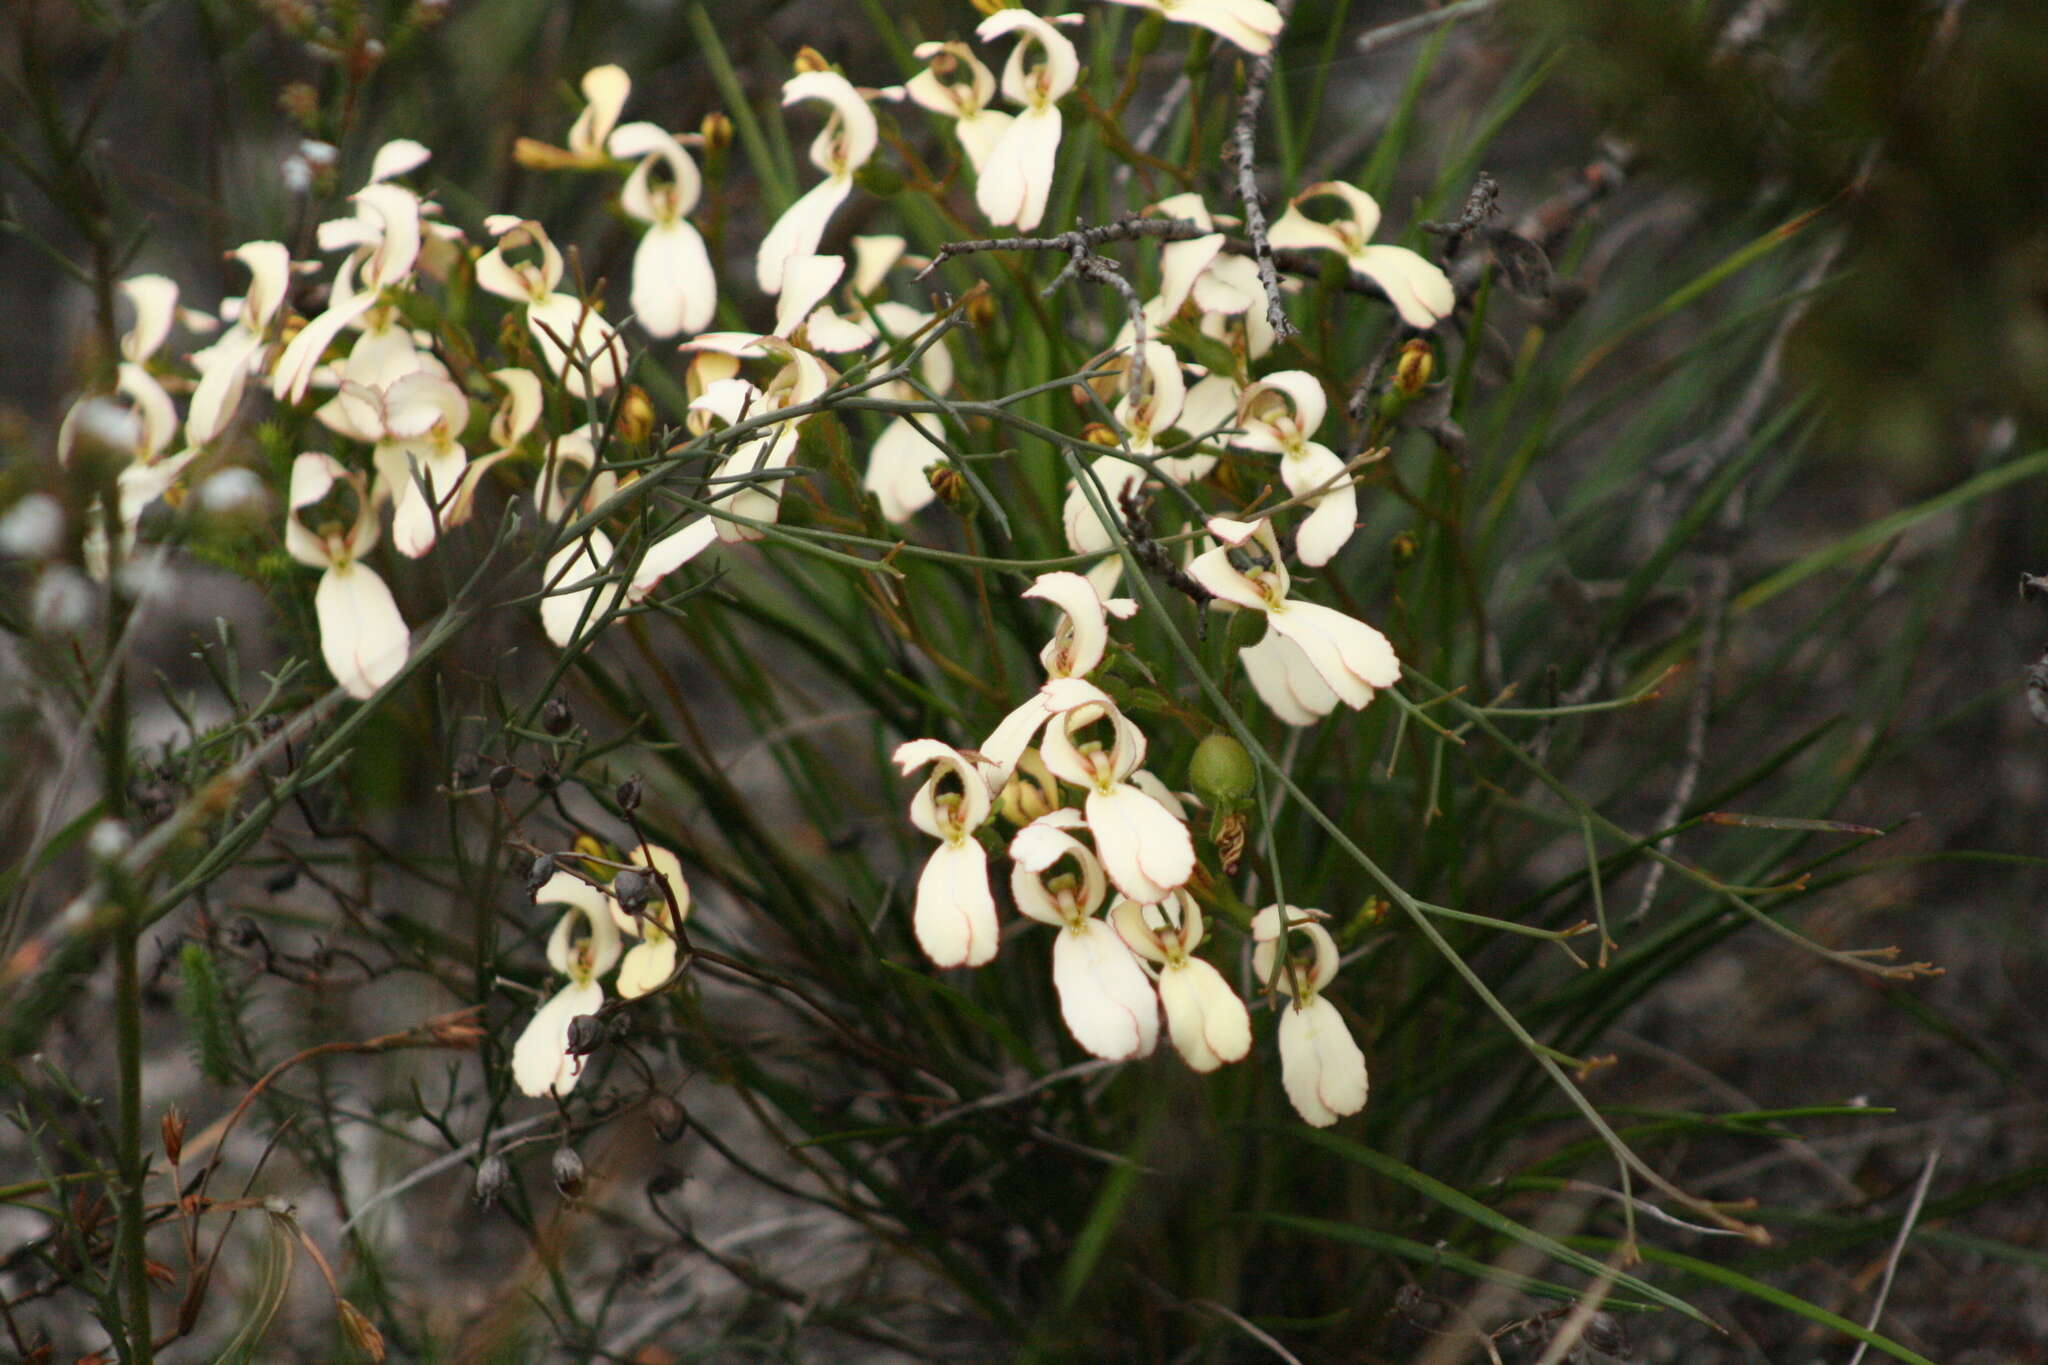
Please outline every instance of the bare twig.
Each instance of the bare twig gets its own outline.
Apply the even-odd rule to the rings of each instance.
[[[1244,206],[1246,229],[1266,297],[1268,322],[1277,342],[1293,336],[1296,331],[1286,314],[1272,245],[1257,183],[1256,132],[1267,88],[1273,74],[1279,38],[1277,34],[1272,47],[1252,60],[1233,132],[1233,143],[1238,196]],[[1279,0],[1276,6],[1284,22],[1293,6],[1293,0]]]
[[[1938,1139],[1928,1154],[1893,1243],[1888,1253],[1880,1288],[1865,1325],[1866,1330],[1875,1332],[1882,1317],[1899,1262],[1916,1225],[1941,1154],[1942,1144]],[[1868,1348],[1868,1341],[1860,1341],[1849,1359],[1848,1365],[1860,1365]]]
[[[1457,2],[1369,30],[1357,39],[1354,50],[1360,54],[1371,53],[1446,24],[1477,16],[1495,8],[1500,0],[1457,0]]]

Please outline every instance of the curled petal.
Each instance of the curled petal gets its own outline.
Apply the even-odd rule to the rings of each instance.
[[[879,142],[878,123],[866,100],[844,76],[832,71],[812,71],[796,74],[783,84],[783,106],[809,99],[824,101],[832,107],[833,119],[815,140],[809,154],[815,167],[833,176],[844,177],[870,160]]]
[[[1333,609],[1309,602],[1289,602],[1269,616],[1271,628],[1299,647],[1326,685],[1350,707],[1361,708],[1370,702],[1376,690],[1394,685],[1400,678],[1400,664],[1390,643],[1377,629]]]
[[[288,294],[290,281],[290,251],[280,242],[262,240],[243,244],[230,254],[250,270],[252,278],[242,300],[238,322],[242,328],[258,333],[263,333]]]
[[[333,676],[353,698],[367,699],[401,670],[409,653],[409,633],[388,587],[374,571],[353,560],[327,568],[315,592],[315,609],[320,628],[323,657]]]
[[[149,358],[165,340],[176,316],[178,289],[176,282],[161,274],[144,274],[120,282],[119,289],[135,309],[135,320],[129,331],[120,338],[120,351],[125,360],[138,364]]]
[[[430,446],[422,445],[406,447],[418,463],[419,477],[412,476],[410,470],[398,497],[392,525],[392,545],[402,554],[416,559],[431,549],[440,531],[449,525],[449,512],[462,486],[469,461],[459,445]],[[423,492],[420,479],[424,478],[428,492]]]
[[[1289,206],[1270,226],[1268,236],[1270,243],[1276,248],[1315,249],[1347,252],[1347,244],[1343,236],[1333,227],[1310,219],[1299,209],[1298,201]]]
[[[286,346],[277,361],[272,374],[272,393],[281,402],[297,402],[303,398],[325,351],[346,327],[369,310],[379,300],[376,290],[364,290],[345,303],[330,308],[304,326]]]
[[[542,598],[540,607],[544,628],[551,642],[565,648],[581,633],[589,633],[623,602],[623,587],[598,580],[608,573],[614,554],[612,542],[601,530],[593,529],[583,538],[557,550],[547,563],[544,579],[549,595]]]
[[[1065,1023],[1076,1042],[1093,1055],[1114,1061],[1150,1055],[1157,1045],[1159,1023],[1159,993],[1135,957],[1108,925],[1091,917],[1059,933],[1054,944],[1053,977]]]
[[[1070,14],[1043,18],[1023,9],[1001,8],[978,24],[975,36],[984,43],[1021,30],[1021,37],[1007,60],[1000,85],[1006,97],[1021,104],[1034,105],[1060,100],[1070,91],[1078,78],[1081,65],[1074,44],[1054,26],[1081,23],[1080,16]],[[1029,51],[1035,45],[1043,58],[1035,67],[1029,63]]]
[[[1311,725],[1334,710],[1339,700],[1301,649],[1270,628],[1261,641],[1240,651],[1239,657],[1257,693],[1273,713],[1286,724],[1297,727]]]
[[[830,292],[844,272],[845,258],[835,255],[796,255],[784,261],[774,335],[786,338],[794,334]]]
[[[851,176],[832,176],[815,185],[786,210],[763,239],[757,253],[756,268],[757,283],[764,292],[774,294],[781,291],[785,270],[792,259],[815,255],[829,220],[851,191]]]
[[[1318,996],[1303,1002],[1296,1002],[1281,1011],[1279,1035],[1283,1085],[1294,1107],[1305,1121],[1316,1127],[1329,1127],[1341,1117],[1361,1111],[1367,1100],[1368,1082],[1366,1060],[1336,1007],[1328,999]]]
[[[1207,1072],[1245,1057],[1251,1048],[1250,1018],[1245,1006],[1214,966],[1199,958],[1189,957],[1161,971],[1158,987],[1171,1039],[1189,1067],[1198,1072]]]
[[[204,445],[217,438],[233,418],[240,405],[253,362],[263,343],[260,335],[237,328],[208,351],[207,362],[194,389],[187,411],[185,434],[188,444]]]
[[[1107,621],[1110,609],[1088,578],[1064,571],[1041,574],[1021,595],[1054,603],[1065,615],[1057,634],[1040,657],[1050,675],[1056,677],[1085,677],[1100,666],[1108,645]]]
[[[625,212],[644,221],[654,222],[691,213],[701,198],[701,178],[695,163],[674,136],[654,123],[636,122],[617,127],[607,143],[612,156],[640,161],[620,191],[620,205]],[[670,173],[672,188],[665,196],[657,194],[651,177],[657,161]]]
[[[856,235],[852,240],[855,264],[851,289],[856,296],[864,298],[879,287],[887,274],[901,259],[908,242],[903,237],[891,234]]]
[[[581,90],[588,102],[567,135],[568,149],[581,161],[588,163],[600,162],[604,159],[606,143],[630,93],[631,81],[627,73],[617,65],[606,64],[591,69],[582,77]]]
[[[1446,272],[1411,249],[1389,245],[1367,245],[1351,259],[1354,273],[1366,277],[1384,291],[1406,324],[1417,329],[1431,328],[1456,311],[1456,292]]]
[[[700,517],[648,546],[633,574],[627,596],[629,603],[641,600],[667,575],[691,560],[717,541],[717,522],[710,517]]]
[[[673,974],[677,956],[677,945],[674,939],[650,925],[645,940],[624,954],[614,986],[622,999],[635,999],[654,991],[666,983]]]
[[[969,840],[957,844],[943,843],[933,852],[919,880],[913,927],[920,946],[935,965],[942,967],[980,966],[995,958],[999,931],[994,901],[988,882],[986,854],[979,844]]]
[[[523,1093],[534,1098],[551,1093],[563,1097],[572,1091],[581,1073],[580,1059],[568,1054],[570,1024],[577,1017],[601,1010],[604,999],[602,987],[594,981],[567,984],[552,997],[535,1014],[514,1045],[512,1057],[513,1080]]]
[[[426,163],[432,155],[429,149],[417,141],[402,138],[389,141],[382,145],[374,157],[368,183],[377,183],[403,175]]]
[[[944,451],[924,434],[920,424],[901,414],[891,419],[872,447],[862,487],[877,497],[883,517],[893,522],[904,522],[935,500],[936,495],[925,472],[930,465],[944,460]]]
[[[1314,568],[1327,563],[1351,538],[1357,523],[1357,497],[1355,483],[1346,475],[1344,461],[1326,447],[1310,441],[1301,453],[1282,457],[1281,475],[1291,495],[1313,495],[1308,504],[1313,510],[1297,530],[1296,549],[1301,562]]]

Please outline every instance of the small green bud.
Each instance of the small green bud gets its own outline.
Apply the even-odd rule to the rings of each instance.
[[[1240,809],[1249,802],[1256,789],[1256,767],[1250,755],[1241,743],[1228,733],[1215,732],[1202,741],[1190,761],[1189,780],[1194,791],[1214,813],[1224,814]]]
[[[856,172],[855,179],[863,189],[879,198],[890,198],[900,193],[904,185],[902,176],[891,168],[870,162]]]

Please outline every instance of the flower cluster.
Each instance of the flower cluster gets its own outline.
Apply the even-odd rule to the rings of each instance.
[[[677,971],[679,934],[691,911],[691,896],[677,857],[668,850],[648,845],[631,851],[630,862],[605,885],[559,869],[536,891],[536,904],[565,907],[549,937],[546,954],[551,969],[567,980],[534,1014],[513,1047],[512,1072],[515,1084],[528,1096],[567,1095],[579,1080],[582,1054],[590,1049],[573,1036],[576,1019],[597,1015],[606,1001],[600,978],[617,968],[615,988],[620,999],[631,1000],[662,988]],[[631,949],[622,952],[622,937],[639,939]]]
[[[1017,827],[1007,846],[1010,898],[1020,915],[1055,928],[1052,974],[1064,1022],[1077,1043],[1098,1057],[1120,1061],[1149,1055],[1157,1045],[1162,1014],[1171,1043],[1191,1068],[1205,1072],[1248,1056],[1253,1041],[1249,1010],[1220,970],[1195,952],[1206,939],[1204,914],[1194,889],[1201,876],[1185,798],[1145,769],[1147,737],[1102,686],[1090,680],[1108,656],[1111,620],[1132,617],[1136,603],[1102,596],[1088,578],[1068,571],[1042,574],[1022,595],[1058,606],[1061,619],[1040,655],[1047,680],[974,750],[962,751],[935,739],[912,739],[895,752],[904,774],[930,770],[909,805],[912,824],[938,841],[918,881],[913,923],[919,945],[941,967],[979,967],[995,959],[1002,934],[983,836],[1004,819]],[[1282,1017],[1281,1050],[1288,1094],[1305,1118],[1321,1125],[1364,1104],[1364,1061],[1329,1001],[1316,994],[1335,972],[1335,944],[1318,924],[1306,926],[1320,953],[1309,972],[1284,974],[1277,984],[1295,998]],[[1360,631],[1386,645],[1369,627],[1321,607],[1289,618],[1284,577],[1266,605],[1270,619],[1316,640],[1314,659],[1343,654]],[[1252,922],[1260,979],[1271,981],[1278,922],[1272,910]],[[1233,554],[1228,542],[1208,555]]]

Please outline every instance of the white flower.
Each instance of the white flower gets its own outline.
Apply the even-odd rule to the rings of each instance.
[[[693,429],[700,434],[710,429],[712,418],[730,425],[815,401],[828,390],[834,375],[814,354],[779,337],[747,334],[705,334],[688,343],[690,347],[719,350],[738,357],[769,357],[781,365],[764,389],[738,377],[713,378],[690,404]],[[746,481],[749,475],[785,466],[797,449],[801,418],[757,427],[722,460],[713,477],[713,506],[757,521],[772,522],[778,517],[783,478]],[[715,529],[718,538],[731,542],[761,538],[760,529],[718,517]]]
[[[1000,85],[1005,96],[1023,107],[988,150],[977,186],[977,204],[991,223],[1030,231],[1041,222],[1051,187],[1062,130],[1062,116],[1057,103],[1073,88],[1080,71],[1079,57],[1072,42],[1054,26],[1082,23],[1080,15],[1068,14],[1045,19],[1022,9],[1004,8],[984,19],[977,27],[976,38],[985,43],[1013,33],[1020,35],[1005,65]],[[1029,51],[1035,47],[1041,56],[1037,64],[1028,64]]]
[[[1253,55],[1263,55],[1272,51],[1273,41],[1284,28],[1283,15],[1269,0],[1110,0],[1117,3],[1157,13],[1174,22],[1205,27]]]
[[[440,522],[444,529],[467,522],[473,513],[475,497],[484,475],[497,463],[518,453],[522,441],[535,429],[544,410],[544,392],[540,378],[528,371],[514,366],[490,372],[491,379],[507,392],[491,418],[488,435],[494,450],[467,464],[455,493],[441,513]]]
[[[554,927],[547,946],[547,959],[555,971],[569,981],[538,1010],[512,1048],[513,1079],[524,1094],[565,1096],[577,1085],[582,1063],[568,1051],[571,1024],[578,1016],[594,1014],[603,1007],[604,993],[598,980],[620,957],[620,939],[603,894],[582,881],[559,872],[541,889],[537,903],[562,903],[569,907]]]
[[[832,114],[810,148],[810,159],[827,177],[792,204],[764,237],[756,257],[757,282],[764,292],[774,294],[782,290],[784,268],[794,258],[814,255],[830,218],[852,189],[854,173],[870,159],[879,142],[878,126],[868,103],[843,75],[828,71],[806,71],[784,82],[783,106],[805,100],[822,100],[831,106]]]
[[[1149,340],[1143,349],[1144,361],[1142,372],[1125,360],[1122,382],[1126,389],[1113,412],[1130,453],[1152,455],[1160,449],[1158,438],[1179,420],[1186,395],[1180,360],[1167,344]],[[1080,479],[1070,479],[1061,515],[1068,545],[1077,554],[1107,554],[1086,575],[1105,595],[1119,582],[1123,569],[1122,556],[1114,553],[1118,543],[1109,523],[1097,512],[1093,489],[1085,487]],[[1147,470],[1137,462],[1112,454],[1099,457],[1089,466],[1112,515],[1120,517],[1122,504],[1150,477]]]
[[[605,392],[619,384],[625,363],[624,347],[609,324],[592,307],[573,295],[556,292],[564,270],[562,256],[539,223],[506,215],[486,217],[485,227],[499,240],[497,246],[476,261],[476,282],[486,291],[524,306],[526,321],[544,358],[573,397],[584,398]],[[506,252],[531,243],[539,252],[538,261],[511,262]]]
[[[702,237],[685,216],[695,209],[701,194],[701,181],[695,163],[674,136],[652,123],[638,122],[620,126],[610,137],[610,149],[615,156],[640,159],[621,190],[620,205],[627,214],[649,225],[635,252],[631,301],[637,320],[651,335],[662,338],[701,331],[710,324],[716,305],[716,280]],[[666,172],[666,179],[658,184],[653,177],[658,169]]]
[[[409,633],[386,583],[358,559],[374,545],[378,534],[376,504],[368,494],[362,478],[325,454],[303,453],[295,458],[290,478],[285,539],[286,551],[300,563],[324,570],[314,598],[324,660],[335,679],[352,696],[366,700],[401,670],[409,652]],[[317,529],[308,528],[300,517],[302,510],[322,500],[338,482],[347,484],[355,495],[356,513],[352,527],[325,524]]]
[[[569,130],[567,150],[529,138],[519,138],[514,145],[514,156],[521,164],[538,169],[597,169],[608,165],[607,142],[631,91],[631,79],[621,67],[607,64],[588,70],[579,83],[587,103]]]
[[[664,848],[649,846],[632,850],[628,860],[665,884],[674,898],[674,908],[658,884],[639,917],[627,912],[613,895],[606,898],[613,921],[622,933],[640,938],[640,942],[624,954],[615,984],[621,999],[636,999],[666,984],[674,972],[677,955],[676,934],[693,909],[690,892],[676,854]]]
[[[1306,371],[1291,370],[1272,373],[1246,389],[1241,396],[1236,424],[1243,429],[1228,440],[1239,448],[1281,454],[1280,474],[1290,494],[1307,498],[1311,512],[1297,530],[1296,548],[1301,562],[1314,568],[1326,564],[1349,539],[1355,529],[1357,514],[1356,486],[1345,471],[1344,461],[1326,446],[1311,439],[1324,421],[1327,401],[1320,381]]]
[[[1289,600],[1289,578],[1268,520],[1250,523],[1211,517],[1207,528],[1222,544],[1192,560],[1187,572],[1222,603],[1259,611],[1267,617],[1268,633],[1261,645],[1241,653],[1256,689],[1281,718],[1297,725],[1325,691],[1355,709],[1369,704],[1376,690],[1398,682],[1401,666],[1388,640],[1369,625],[1319,604]],[[1233,558],[1247,561],[1241,569]]]
[[[113,395],[88,395],[73,405],[60,425],[57,440],[59,462],[69,464],[82,440],[107,454],[127,457],[128,463],[115,474],[119,545],[111,548],[98,499],[89,508],[83,551],[90,575],[104,580],[115,557],[125,558],[132,547],[143,511],[165,494],[199,452],[191,447],[165,458],[163,451],[178,429],[174,404],[159,382],[139,363],[124,361],[118,365]]]
[[[419,368],[380,386],[370,386],[344,378],[333,401],[321,409],[329,426],[348,436],[373,443],[372,457],[377,476],[372,498],[396,503],[392,532],[394,549],[415,559],[431,549],[465,478],[468,460],[459,438],[469,419],[468,399],[452,381],[433,371]]]
[[[1023,828],[1011,843],[1013,899],[1022,914],[1060,929],[1053,949],[1053,980],[1060,999],[1063,1018],[1076,1041],[1094,1056],[1117,1060],[1150,1055],[1157,1043],[1159,1020],[1158,996],[1149,977],[1112,927],[1096,915],[1107,893],[1106,875],[1092,852],[1063,828],[1080,822],[1079,812],[1060,809]],[[1047,876],[1063,860],[1071,860],[1074,870]]]
[[[996,956],[999,932],[994,901],[989,885],[986,854],[973,832],[990,817],[995,788],[993,767],[975,762],[938,740],[922,739],[906,742],[895,751],[894,761],[906,776],[930,763],[934,770],[910,802],[910,819],[919,830],[942,841],[929,859],[919,881],[913,925],[921,949],[939,967],[981,966]]]
[[[270,240],[244,243],[229,255],[250,270],[251,282],[237,305],[233,324],[213,344],[191,355],[200,376],[188,407],[185,431],[188,444],[200,447],[220,436],[238,410],[249,375],[258,365],[273,322],[289,291],[290,257],[285,245]]]
[[[1286,931],[1307,938],[1311,952],[1306,961],[1296,961],[1274,976],[1281,929],[1282,907],[1275,905],[1262,910],[1253,918],[1254,972],[1261,982],[1277,982],[1278,988],[1292,999],[1281,1011],[1279,1038],[1284,1088],[1301,1117],[1313,1126],[1327,1127],[1340,1117],[1361,1111],[1367,1101],[1368,1081],[1365,1059],[1336,1007],[1320,993],[1337,973],[1340,957],[1333,937],[1313,919],[1322,913],[1285,907]]]
[[[1420,329],[1431,328],[1455,311],[1455,292],[1449,278],[1440,268],[1408,248],[1369,243],[1381,219],[1379,207],[1370,194],[1342,182],[1319,182],[1301,191],[1269,231],[1269,241],[1277,247],[1333,250],[1346,257],[1353,273],[1373,283],[1387,295],[1407,325]],[[1327,224],[1315,222],[1302,213],[1299,205],[1317,197],[1332,197],[1342,200],[1350,215]]]
[[[955,119],[955,131],[972,168],[981,175],[992,152],[1011,123],[1011,115],[987,107],[997,88],[995,75],[961,42],[924,42],[912,50],[914,55],[929,65],[906,83],[902,90],[913,101],[926,109]]]
[[[1072,572],[1056,571],[1041,575],[1020,595],[1051,602],[1064,613],[1053,635],[1039,656],[1049,679],[1084,678],[1100,666],[1108,646],[1108,616],[1126,619],[1137,611],[1137,602],[1124,598],[1104,599],[1088,579]],[[1049,719],[1048,698],[1042,689],[1007,717],[980,747],[980,753],[1008,774]]]
[[[864,489],[876,495],[883,517],[901,523],[932,502],[936,496],[925,470],[943,460],[945,452],[937,442],[938,420],[935,415],[921,414],[915,418],[902,414],[891,418],[872,447],[863,481]],[[875,355],[882,356],[904,339],[923,329],[932,316],[902,303],[884,301],[873,305],[869,312],[883,334],[875,344]],[[951,389],[955,375],[950,353],[942,343],[929,346],[919,358],[920,379],[932,393],[944,394]],[[924,398],[908,381],[893,381],[874,390],[875,396],[889,401],[918,402]]]
[[[1213,965],[1192,955],[1203,939],[1203,920],[1198,905],[1183,891],[1159,904],[1143,904],[1126,899],[1113,906],[1109,917],[1128,948],[1157,967],[1159,993],[1171,1039],[1188,1066],[1205,1073],[1247,1056],[1252,1042],[1249,1014],[1244,1004]]]
[[[1148,904],[1161,901],[1192,877],[1196,859],[1188,829],[1170,809],[1129,780],[1143,764],[1146,748],[1144,736],[1101,689],[1079,678],[1051,679],[1041,690],[1042,704],[1051,717],[1039,746],[1044,765],[1058,778],[1085,789],[1084,810],[1097,855],[1111,879],[1126,897]],[[1099,722],[1110,726],[1109,742],[1076,742],[1075,731]]]
[[[166,338],[177,314],[178,287],[175,281],[163,275],[147,274],[126,278],[117,286],[120,293],[129,300],[135,311],[135,320],[129,331],[120,338],[120,350],[124,360],[138,365],[148,361]]]

